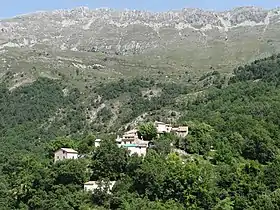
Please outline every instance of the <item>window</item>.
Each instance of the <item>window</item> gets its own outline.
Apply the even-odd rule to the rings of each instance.
[[[59,155],[58,157],[57,155],[57,159],[60,159]]]

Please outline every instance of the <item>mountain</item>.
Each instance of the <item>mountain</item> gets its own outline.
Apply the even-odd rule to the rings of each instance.
[[[156,13],[136,11],[118,11],[106,9],[91,10],[86,8],[34,13],[0,21],[0,146],[0,209],[163,209],[204,209],[208,210],[227,209],[280,209],[280,140],[280,95],[279,10],[264,10],[259,8],[247,7],[219,13],[194,9]],[[115,144],[115,137],[140,124],[156,120],[176,125],[188,125],[189,134],[184,138],[165,133],[152,139],[153,147],[148,150],[145,158],[132,155]],[[103,186],[92,194],[83,191],[83,183],[90,181],[117,181],[110,194],[105,193]],[[77,160],[67,160],[53,163],[54,151],[60,148],[74,148],[82,156]],[[147,134],[154,129],[148,124],[144,125]],[[102,139],[100,147],[95,147],[95,138]]]
[[[77,89],[63,92],[58,81],[44,78],[40,78],[31,85],[23,86],[11,91],[0,86],[0,199],[1,209],[54,209],[94,209],[98,210],[113,209],[169,210],[198,209],[212,210],[223,209],[257,209],[280,209],[279,197],[280,193],[280,163],[279,159],[280,149],[280,54],[278,54],[235,69],[231,78],[224,87],[216,83],[204,88],[194,99],[188,98],[190,89],[184,90],[182,84],[167,86],[163,83],[156,85],[162,88],[162,96],[157,96],[158,100],[152,100],[153,94],[149,93],[146,99],[139,94],[138,90],[152,85],[149,80],[133,80],[128,83],[124,81],[104,85],[101,89],[96,90],[104,101],[114,98],[131,97],[131,104],[123,105],[129,107],[131,112],[118,113],[129,117],[133,113],[151,109],[158,110],[162,115],[164,106],[168,105],[180,112],[181,116],[175,123],[188,125],[190,133],[184,138],[169,134],[155,135],[152,148],[148,149],[146,156],[129,155],[126,149],[117,146],[115,139],[116,135],[92,135],[95,129],[88,130],[90,135],[75,135],[87,131],[83,113],[84,101]],[[53,161],[55,150],[66,147],[75,149],[82,155],[77,159]],[[94,192],[86,192],[83,185],[89,181],[99,184]],[[141,130],[150,136],[155,128],[150,124],[144,124]],[[108,110],[100,111],[99,118],[108,120]],[[209,78],[218,77],[218,72],[213,72],[202,79],[209,82]],[[95,148],[95,141],[97,136],[102,139],[100,146]],[[106,193],[110,183],[115,183],[110,193]],[[71,134],[68,138],[62,137],[63,131]],[[172,99],[186,96],[176,103]],[[99,124],[101,130],[106,130],[105,124]]]
[[[93,77],[111,80],[121,77],[151,75],[158,78],[159,70],[164,76],[169,76],[173,79],[178,79],[178,76],[187,71],[194,77],[214,69],[220,72],[227,73],[237,66],[275,53],[280,52],[278,43],[279,39],[280,9],[268,10],[252,7],[242,7],[223,12],[204,11],[199,9],[184,9],[158,13],[130,10],[119,11],[110,9],[100,9],[92,10],[88,8],[82,7],[70,10],[58,10],[50,12],[38,12],[0,21],[0,51],[2,59],[0,60],[1,72],[0,77],[4,81],[3,75],[8,72],[14,73],[14,82],[10,82],[12,87],[17,87],[22,84],[32,82],[39,76],[54,78],[67,78],[74,81],[78,78],[73,78],[77,69],[82,72],[80,77]],[[25,74],[20,78],[21,73]]]
[[[8,148],[26,141],[20,148],[27,150],[37,145],[39,150],[43,140],[49,140],[59,136],[79,136],[91,133],[112,133],[120,132],[144,120],[159,120],[174,122],[184,115],[186,103],[204,95],[210,87],[222,88],[226,86],[236,67],[266,56],[280,52],[278,43],[279,39],[280,9],[268,10],[252,7],[243,7],[223,12],[215,12],[196,9],[187,9],[158,13],[139,11],[100,9],[92,10],[83,7],[70,10],[60,10],[23,15],[0,21],[0,95],[2,99],[0,125],[2,142],[9,142]]]

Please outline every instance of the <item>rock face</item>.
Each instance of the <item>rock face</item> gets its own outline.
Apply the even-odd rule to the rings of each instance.
[[[58,10],[51,12],[40,12],[16,17],[12,19],[0,21],[0,48],[9,47],[36,47],[36,45],[43,45],[44,47],[57,48],[60,50],[83,51],[89,51],[93,52],[97,51],[120,54],[137,54],[149,51],[158,48],[162,49],[182,42],[189,43],[206,44],[207,41],[216,40],[238,39],[238,35],[240,36],[248,34],[252,27],[258,28],[258,34],[262,37],[271,26],[275,27],[279,26],[280,16],[280,9],[266,10],[260,8],[248,7],[237,8],[231,11],[221,12],[213,12],[196,9],[185,9],[178,11],[172,11],[160,13],[156,13],[140,11],[119,11],[108,9],[100,9],[92,10],[83,7],[70,10]],[[243,31],[245,27],[249,31],[244,34]],[[241,34],[237,34],[239,30]]]
[[[12,88],[33,81],[38,77],[47,77],[55,79],[65,77],[68,81],[79,80],[79,84],[101,78],[104,81],[121,77],[134,76],[152,76],[156,79],[176,80],[186,73],[193,73],[197,76],[213,70],[227,73],[237,66],[271,54],[280,52],[280,9],[268,10],[252,7],[241,7],[230,11],[220,12],[205,11],[198,9],[186,9],[157,13],[141,11],[120,11],[108,9],[99,9],[93,10],[84,7],[71,10],[58,10],[50,12],[39,12],[20,16],[9,19],[0,20],[0,81],[9,81]]]

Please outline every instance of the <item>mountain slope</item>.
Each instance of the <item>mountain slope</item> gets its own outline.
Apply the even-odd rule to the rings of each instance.
[[[31,14],[0,22],[1,55],[0,60],[0,203],[2,209],[208,209],[279,209],[280,167],[280,125],[280,54],[250,62],[256,58],[279,52],[279,15],[277,9],[269,11],[248,7],[220,13],[189,9],[160,13],[134,11],[94,10],[83,8]],[[153,140],[156,146],[148,150],[146,158],[129,155],[124,149],[117,147],[114,140],[117,135],[141,122],[156,120],[189,126],[189,134],[185,139],[166,134]],[[117,181],[111,195],[98,190],[95,194],[83,192],[83,184],[89,180],[96,181],[100,179]],[[85,154],[84,158],[53,163],[53,152],[59,147],[70,147],[78,150],[80,154]],[[94,148],[95,138],[103,139],[100,147]],[[187,155],[183,156],[176,155],[172,150]]]
[[[179,76],[187,71],[194,78],[214,69],[224,73],[229,73],[236,66],[279,52],[279,25],[280,9],[268,10],[251,7],[244,7],[225,12],[213,12],[196,9],[187,9],[158,13],[139,11],[119,11],[108,9],[91,10],[87,8],[78,8],[71,10],[59,10],[51,12],[39,12],[0,21],[0,51],[1,55],[0,64],[1,68],[0,79],[8,81],[11,87],[17,87],[23,84],[29,83],[40,76],[52,78],[64,78],[79,86],[83,87],[90,80],[113,80],[117,78],[122,78],[138,76],[151,76],[158,80],[169,76],[171,80],[180,80]],[[14,75],[14,80],[6,79],[3,75],[8,73]],[[23,74],[22,79],[17,77]]]
[[[35,13],[0,21],[1,44],[0,75],[1,89],[4,99],[0,124],[2,131],[2,142],[21,142],[21,130],[33,130],[29,133],[24,133],[24,139],[40,146],[42,139],[47,140],[60,136],[82,136],[92,133],[102,133],[119,132],[144,120],[162,120],[173,122],[184,116],[184,108],[187,103],[205,95],[210,87],[222,88],[227,86],[228,81],[233,74],[232,70],[241,63],[246,63],[255,58],[278,52],[278,39],[280,10],[264,10],[259,8],[247,7],[219,13],[192,9],[159,13],[132,11],[119,11],[104,9],[92,10],[84,8]]]

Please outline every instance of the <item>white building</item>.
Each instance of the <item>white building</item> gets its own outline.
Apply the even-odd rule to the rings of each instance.
[[[156,120],[155,125],[155,126],[157,130],[158,135],[166,133],[171,133],[171,132],[175,134],[180,137],[185,138],[188,134],[188,126],[185,126],[173,127],[169,124],[168,124],[161,122],[157,122]]]
[[[122,138],[122,144],[132,144],[136,142],[139,138],[138,137],[138,130],[134,129],[126,132],[125,133]]]
[[[54,162],[56,162],[60,160],[71,159],[77,159],[78,157],[78,153],[77,151],[70,148],[62,148],[58,150],[54,153]]]
[[[95,142],[95,147],[100,147],[101,139],[96,139]]]
[[[115,140],[118,146],[121,147],[122,141],[122,137],[121,139],[118,135],[116,140]]]
[[[156,121],[155,124],[156,130],[157,128],[157,133],[160,134],[166,133],[170,133],[172,129],[172,126],[169,124],[168,124],[161,122]]]
[[[100,187],[101,190],[104,190],[105,186],[105,182],[101,182],[100,184],[100,182],[96,181],[91,181],[84,183],[84,189],[85,191],[94,192],[94,190],[98,189]],[[108,188],[108,192],[109,194],[112,190],[116,182],[117,181],[111,181],[107,184],[109,184]],[[101,184],[101,187],[100,185]]]
[[[130,151],[130,155],[132,155],[136,153],[139,156],[146,156],[147,150],[148,145],[146,144],[125,144],[121,146],[125,148],[129,151]]]
[[[120,139],[119,135],[116,140],[116,142],[120,148],[121,147],[126,148],[129,152],[130,150],[130,155],[134,154],[135,153],[139,155],[137,156],[145,156],[147,151],[148,145],[149,142],[139,139],[138,134],[138,130],[136,129],[132,129],[134,130],[127,131]]]

